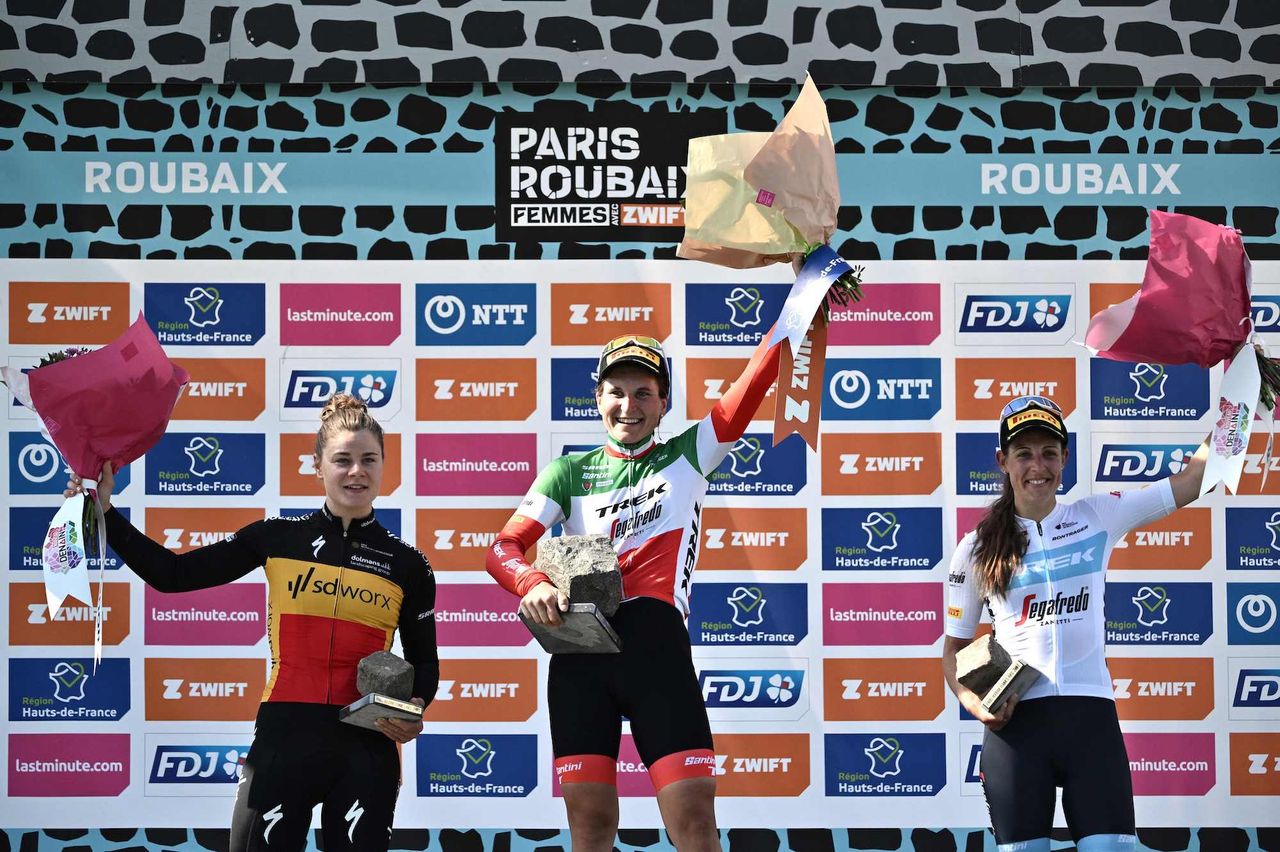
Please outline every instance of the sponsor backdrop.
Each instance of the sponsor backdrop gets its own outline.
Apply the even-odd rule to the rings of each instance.
[[[304,513],[321,499],[309,448],[320,405],[337,389],[363,397],[388,430],[388,472],[377,510],[386,525],[429,555],[437,573],[442,679],[423,737],[406,747],[398,827],[561,826],[543,696],[547,660],[514,616],[515,601],[483,573],[484,550],[540,468],[561,453],[598,444],[592,375],[598,344],[628,329],[662,338],[677,375],[663,435],[676,435],[721,397],[779,311],[787,283],[781,268],[735,273],[704,265],[655,259],[398,262],[8,260],[0,318],[8,364],[26,368],[51,347],[104,344],[140,311],[193,376],[169,433],[147,456],[119,474],[116,500],[151,537],[178,553],[219,540],[258,517]],[[869,266],[866,301],[834,313],[817,454],[793,438],[772,447],[766,408],[710,479],[689,628],[715,735],[722,826],[756,825],[766,796],[771,824],[793,827],[918,825],[982,826],[987,819],[976,776],[981,730],[947,692],[939,669],[946,573],[951,550],[999,487],[991,422],[1007,399],[1025,393],[1051,394],[1067,411],[1073,446],[1062,497],[1141,487],[1178,469],[1213,421],[1211,393],[1221,371],[1092,361],[1076,341],[1092,314],[1135,290],[1143,262],[1111,261],[880,261]],[[61,461],[26,411],[6,401],[7,504],[0,517],[8,655],[0,674],[8,715],[1,747],[6,820],[49,827],[80,826],[95,812],[114,825],[221,825],[230,809],[266,674],[265,585],[259,572],[217,590],[169,595],[150,591],[108,553],[103,664],[91,665],[92,611],[78,604],[51,618],[39,583],[38,544],[64,479]],[[1140,825],[1261,825],[1273,820],[1280,768],[1280,456],[1263,465],[1261,436],[1249,456],[1241,496],[1216,495],[1127,536],[1115,552],[1104,608],[1117,699],[1128,743]],[[658,824],[650,786],[628,735],[619,769],[624,825]],[[1276,345],[1280,263],[1255,263],[1256,313],[1263,339]]]

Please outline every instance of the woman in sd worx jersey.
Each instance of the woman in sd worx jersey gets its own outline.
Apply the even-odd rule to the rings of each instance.
[[[371,509],[380,487],[384,461],[382,429],[356,397],[338,393],[325,405],[315,443],[315,468],[327,494],[322,508],[303,518],[256,521],[224,541],[178,555],[146,537],[109,505],[114,473],[105,464],[99,484],[111,545],[129,567],[150,585],[163,592],[191,591],[225,584],[263,565],[268,583],[267,628],[273,661],[235,803],[230,840],[232,852],[305,849],[314,806],[320,805],[325,850],[387,851],[401,773],[396,744],[413,740],[423,724],[383,719],[377,732],[339,722],[338,710],[360,697],[356,687],[356,664],[369,653],[391,649],[394,632],[399,629],[405,657],[414,666],[414,702],[424,706],[434,697],[439,676],[434,617],[435,582],[425,556],[381,527]],[[71,481],[68,495],[81,486],[77,477]]]
[[[1005,476],[1003,491],[976,528],[962,539],[950,567],[943,663],[945,678],[962,705],[986,726],[979,770],[999,851],[1049,852],[1057,786],[1062,788],[1063,811],[1078,852],[1133,852],[1137,847],[1130,771],[1105,658],[1104,576],[1111,549],[1126,532],[1164,517],[1198,497],[1209,447],[1203,444],[1180,472],[1142,489],[1095,495],[1066,505],[1055,498],[1068,457],[1066,428],[1061,409],[1049,398],[1032,396],[1015,399],[1002,410],[996,459]],[[1011,655],[1033,666],[1042,674],[1022,696],[1014,696],[994,715],[983,709],[980,696],[957,682],[956,653],[973,641],[983,607],[989,612],[996,639]]]
[[[503,587],[521,597],[520,611],[535,622],[557,625],[568,604],[566,595],[526,561],[524,553],[550,528],[561,523],[566,534],[608,534],[619,557],[624,600],[611,622],[623,643],[620,655],[553,655],[550,661],[548,699],[556,774],[562,786],[574,852],[603,852],[612,848],[618,824],[616,765],[624,715],[656,790],[661,816],[679,852],[702,852],[719,848],[714,812],[715,760],[711,731],[693,664],[686,625],[691,579],[699,546],[699,517],[710,476],[745,430],[777,375],[779,349],[762,341],[742,375],[702,421],[665,443],[653,436],[671,401],[668,363],[658,340],[631,334],[606,343],[598,362],[596,400],[608,438],[604,447],[558,458],[544,469],[488,553],[486,568]]]

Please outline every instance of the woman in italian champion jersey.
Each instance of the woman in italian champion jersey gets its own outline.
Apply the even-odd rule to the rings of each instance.
[[[1163,517],[1198,497],[1209,447],[1203,444],[1178,473],[1142,489],[1099,494],[1068,504],[1055,498],[1069,456],[1067,431],[1061,409],[1049,398],[1028,395],[1011,401],[1001,413],[996,461],[1005,475],[1003,491],[975,529],[963,538],[950,565],[943,664],[946,680],[964,708],[985,725],[980,774],[999,851],[1048,852],[1058,786],[1068,826],[1080,852],[1130,852],[1137,848],[1130,771],[1105,658],[1104,575],[1111,550],[1125,533]],[[984,709],[981,697],[957,681],[956,653],[973,642],[983,608],[989,612],[997,642],[1012,656],[1038,669],[1041,677],[993,714]]]
[[[629,720],[634,741],[656,790],[660,813],[679,852],[704,852],[720,848],[714,814],[715,760],[711,731],[692,660],[687,627],[691,578],[700,544],[698,522],[710,476],[744,432],[778,373],[779,348],[762,341],[739,379],[704,419],[669,441],[659,441],[654,435],[670,403],[670,367],[658,340],[631,334],[605,344],[598,363],[596,400],[608,441],[596,450],[557,458],[543,470],[489,552],[486,568],[503,587],[520,597],[520,613],[543,625],[558,625],[568,597],[526,561],[525,554],[553,525],[562,524],[566,534],[600,533],[609,536],[618,555],[624,600],[611,622],[623,646],[620,655],[554,654],[550,662],[548,697],[555,770],[563,791],[574,852],[606,852],[612,848],[618,825],[616,770],[623,716]]]

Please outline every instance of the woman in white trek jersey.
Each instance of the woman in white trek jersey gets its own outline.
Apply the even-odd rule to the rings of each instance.
[[[1058,786],[1069,828],[1080,852],[1136,849],[1131,779],[1105,658],[1104,571],[1112,548],[1125,532],[1165,516],[1198,497],[1208,451],[1204,444],[1179,473],[1143,489],[1095,495],[1070,504],[1057,502],[1056,495],[1068,457],[1066,428],[1061,409],[1047,397],[1028,396],[1012,400],[1001,413],[996,461],[1005,475],[1004,489],[975,530],[962,539],[950,566],[943,664],[946,680],[962,705],[985,725],[980,774],[1000,852],[1048,852]],[[973,641],[983,606],[988,610],[997,641],[1013,656],[1038,669],[1042,677],[992,715],[982,707],[981,698],[956,679],[956,653]]]

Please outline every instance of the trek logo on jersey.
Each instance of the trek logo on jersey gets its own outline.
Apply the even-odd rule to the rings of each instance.
[[[823,661],[824,720],[832,721],[876,722],[885,720],[902,721],[929,721],[937,718],[943,711],[945,686],[941,670],[934,660],[926,658],[828,659]]]
[[[1092,358],[1090,362],[1091,385],[1091,415],[1093,419],[1132,420],[1199,420],[1209,408],[1209,371],[1194,365],[1169,366],[1149,363],[1134,363]]]
[[[796,645],[807,636],[808,627],[806,586],[799,583],[774,583],[742,584],[701,582],[697,584],[693,594],[689,622],[692,643],[696,645]]]
[[[523,421],[532,414],[537,405],[536,364],[535,359],[455,359],[434,358],[417,360],[417,402],[416,419],[420,421],[491,421],[496,420]]]
[[[173,420],[186,420],[253,421],[265,410],[265,360],[260,358],[179,358],[174,361],[189,372],[190,380],[174,409]]]
[[[283,283],[279,285],[280,303],[280,344],[285,345],[348,346],[385,346],[397,340],[401,334],[400,311],[400,285],[396,283]]]
[[[1254,330],[1259,333],[1280,333],[1280,296],[1272,295],[1262,295],[1254,293],[1251,298],[1250,316],[1254,326]]]
[[[1110,655],[1107,660],[1119,716],[1123,720],[1204,720],[1214,708],[1213,658],[1118,658]]]
[[[59,344],[98,345],[108,343],[122,334],[127,328],[132,318],[129,310],[129,284],[125,282],[74,282],[10,281],[8,289],[9,342],[15,344]]]
[[[9,663],[9,718],[11,722],[27,722],[38,721],[107,722],[121,720],[131,709],[129,661],[123,658],[103,658],[95,668],[92,658],[54,657],[37,659],[10,658]]]
[[[537,435],[533,433],[478,434],[474,433],[435,433],[416,435],[416,495],[421,496],[522,496],[527,492],[537,474]]]
[[[58,508],[51,507],[10,507],[9,512],[9,558],[8,567],[12,570],[42,570],[42,551],[43,533],[48,527]],[[105,569],[117,571],[123,564],[123,560],[107,545]],[[96,551],[92,554],[87,554],[89,567],[95,571],[99,565]],[[127,520],[132,512],[128,507],[115,507]]]
[[[1182,470],[1194,454],[1197,448],[1195,444],[1146,444],[1112,443],[1102,441],[1095,470],[1095,482],[1136,483],[1156,482]]]
[[[254,719],[264,691],[267,675],[266,661],[262,659],[182,658],[147,658],[144,664],[145,719],[152,721],[250,721]]]
[[[704,669],[699,672],[699,683],[707,709],[785,709],[795,707],[802,699],[806,670],[795,668]]]
[[[1048,345],[1065,343],[1074,336],[1073,286],[1068,284],[1018,285],[1014,292],[996,292],[1000,285],[958,284],[956,288],[957,343],[961,345]]]
[[[536,285],[531,283],[505,284],[501,283],[433,284],[420,283],[415,285],[415,343],[420,346],[520,346],[528,343],[537,331]]]
[[[498,533],[512,514],[510,508],[462,508],[440,509],[416,509],[416,546],[420,551],[430,554],[432,568],[437,571],[483,571],[488,549],[495,541]],[[531,561],[535,557],[532,551],[528,556]]]
[[[1108,581],[1105,591],[1105,626],[1107,643],[1117,645],[1165,644],[1172,645],[1203,645],[1213,633],[1212,583],[1118,583]]]
[[[822,566],[824,570],[929,570],[942,559],[942,509],[929,507],[911,508],[884,507],[852,509],[822,509]]]
[[[38,432],[15,431],[9,433],[9,493],[23,495],[45,494],[61,495],[67,481],[66,464],[56,447]],[[127,465],[115,473],[115,495],[121,494],[130,484],[132,465]]]
[[[146,513],[146,535],[176,553],[182,553],[232,538],[239,529],[264,518],[265,510],[248,508],[217,508],[185,509],[149,507]]]
[[[93,604],[84,603],[68,597],[55,615],[49,610],[43,582],[10,582],[9,589],[8,628],[10,646],[93,646],[98,599],[97,584],[92,585]],[[103,645],[120,645],[130,632],[130,605],[129,582],[114,582],[103,585],[102,610]]]
[[[597,378],[598,358],[551,358],[551,413],[553,421],[584,421],[597,422],[600,417],[594,392]]]
[[[264,638],[266,629],[266,585],[262,583],[231,583],[222,586],[190,592],[162,593],[148,586],[144,589],[145,623],[145,642],[149,645],[224,645],[253,646]]]
[[[145,315],[162,345],[251,346],[261,340],[265,332],[265,283],[157,283],[147,282],[144,286]]]
[[[1280,645],[1280,583],[1227,583],[1228,645]]]
[[[690,283],[685,285],[686,344],[691,345],[756,345],[769,330],[778,317],[791,285],[785,284],[702,284]]]
[[[928,346],[941,335],[940,285],[936,283],[864,283],[862,285],[863,301],[831,310],[828,342],[832,345],[881,345],[900,346],[907,345]]]
[[[703,510],[701,526],[703,539],[697,565],[700,570],[727,570],[786,571],[798,569],[807,558],[807,517],[805,508],[748,508],[736,507],[708,507]]]
[[[1280,657],[1244,658],[1230,658],[1229,663],[1228,694],[1230,698],[1229,715],[1231,719],[1252,720],[1280,720]]]
[[[115,797],[124,791],[130,784],[130,734],[100,734],[57,733],[53,734],[8,734],[8,780],[7,793],[9,797]]]
[[[435,615],[439,646],[444,647],[471,646],[475,647],[494,646],[522,647],[532,641],[532,636],[519,619],[510,594],[493,582],[479,583],[441,583],[437,585]]]
[[[957,495],[997,496],[1003,488],[1004,475],[996,463],[997,436],[992,432],[978,433],[956,433],[956,481]],[[1061,482],[1057,491],[1058,495],[1065,495],[1075,488],[1077,483],[1077,437],[1075,432],[1068,431],[1068,446],[1069,456],[1064,465]]]
[[[946,785],[945,750],[945,734],[921,734],[877,733],[873,734],[825,734],[824,740],[826,796],[934,796]]]
[[[317,476],[314,454],[315,433],[294,434],[280,433],[279,438],[278,473],[279,493],[283,496],[303,496],[324,497],[323,483]],[[401,485],[401,469],[402,435],[387,431],[384,435],[384,457],[381,495],[385,497],[394,494]]]
[[[265,439],[263,434],[233,433],[180,433],[168,432],[146,456],[146,494],[151,495],[189,494],[194,495],[254,495],[264,486]]]
[[[1280,733],[1270,732],[1233,733],[1229,733],[1230,789],[1231,795],[1272,796],[1280,795]]]
[[[1109,563],[1110,569],[1163,571],[1172,570],[1200,570],[1212,559],[1212,510],[1206,507],[1186,507],[1170,515],[1127,533],[1116,542]]]
[[[828,495],[878,496],[883,495],[931,495],[941,486],[941,435],[937,433],[906,432],[902,433],[859,433],[824,433],[821,443],[822,493]]]
[[[523,722],[531,718],[538,706],[538,676],[536,659],[446,659],[441,661],[441,673],[434,700],[428,707],[424,718],[431,722]]]
[[[931,645],[943,634],[942,584],[938,582],[893,583],[824,583],[822,587],[823,622],[823,644],[828,646],[847,645]]]
[[[956,358],[955,363],[956,419],[991,422],[997,419],[1003,407],[1011,400],[1026,395],[1046,396],[1055,400],[1067,417],[1074,411],[1076,394],[1076,361],[1072,358]]]
[[[375,417],[388,418],[398,413],[401,403],[398,388],[401,362],[397,359],[363,360],[358,359],[344,360],[342,370],[325,368],[331,361],[304,359],[284,359],[280,366],[280,384],[282,388],[281,417],[285,420],[315,420],[330,398],[340,392],[355,396],[366,404]]]
[[[598,346],[621,335],[634,333],[665,341],[671,334],[671,303],[670,284],[657,282],[603,283],[551,283],[552,320],[551,327],[551,341],[553,345]]]
[[[764,433],[747,433],[737,440],[719,466],[708,478],[708,495],[792,496],[797,494],[805,487],[807,480],[805,457],[806,447],[802,439],[796,435],[789,436],[775,447],[771,435]]]
[[[1124,739],[1135,796],[1202,796],[1215,786],[1214,734],[1181,731],[1176,733],[1124,733]]]
[[[715,762],[713,772],[716,782],[716,794],[731,797],[798,797],[810,785],[810,743],[808,734],[777,733],[735,734],[719,733],[714,736]]]
[[[1227,507],[1225,516],[1226,538],[1226,569],[1231,570],[1259,570],[1280,568],[1280,508]]]
[[[416,740],[417,789],[419,797],[526,797],[536,788],[538,760],[537,736],[530,734],[504,734],[473,733],[469,734],[423,734]]]
[[[941,401],[940,358],[920,358],[843,359],[829,358],[826,364],[822,420],[929,420],[939,412]]]

